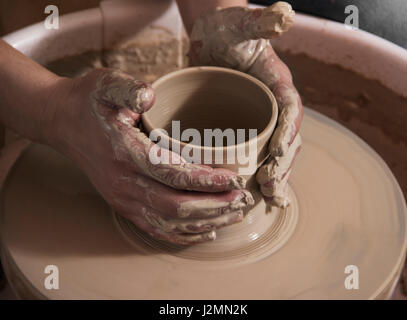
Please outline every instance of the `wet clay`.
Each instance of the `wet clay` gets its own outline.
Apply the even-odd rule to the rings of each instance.
[[[93,188],[85,176],[71,162],[47,147],[33,144],[25,151],[10,173],[2,194],[1,236],[3,244],[2,259],[5,263],[5,271],[20,296],[41,298],[184,299],[361,299],[385,297],[399,273],[406,248],[406,209],[402,195],[391,173],[380,158],[365,144],[353,134],[336,123],[307,109],[301,131],[303,139],[303,151],[299,155],[290,179],[290,196],[300,214],[294,217],[289,207],[285,215],[266,214],[264,201],[258,203],[255,214],[274,221],[271,228],[242,237],[253,219],[247,219],[233,226],[233,232],[223,228],[222,241],[186,247],[172,245],[152,239],[148,235],[130,230],[113,216],[111,210]],[[45,290],[44,285],[44,266],[49,264],[58,265],[64,281],[59,290]],[[359,268],[360,282],[359,290],[348,290],[344,287],[345,269],[347,265],[355,265]],[[254,230],[260,230],[266,224],[254,225]]]
[[[169,30],[165,28],[156,26],[149,26],[138,35],[137,40],[133,40],[128,42],[122,43],[112,49],[104,51],[102,55],[102,61],[104,65],[126,71],[138,79],[147,82],[153,82],[161,76],[175,70],[188,65],[187,58],[188,42],[186,38],[180,40]]]
[[[301,140],[297,139],[296,150],[290,152],[291,145],[298,131],[303,115],[301,102],[288,73],[277,61],[275,54],[268,40],[281,35],[290,29],[294,22],[295,13],[292,9],[291,5],[285,2],[277,2],[269,7],[254,9],[235,7],[215,10],[197,19],[191,32],[191,48],[190,52],[191,62],[197,65],[212,65],[233,68],[247,73],[262,81],[273,91],[279,106],[279,114],[278,123],[269,144],[269,156],[267,167],[274,167],[276,163],[280,167],[289,167],[293,159],[287,156],[296,154]],[[282,175],[268,176],[266,180],[264,175],[274,173],[273,169],[262,170],[259,181],[267,181],[261,185],[271,204],[283,208],[289,204],[289,199],[285,196],[286,182],[290,173],[285,171]]]
[[[407,132],[405,128],[407,121],[407,96],[403,97],[382,85],[379,81],[369,79],[336,65],[329,65],[311,58],[305,55],[291,54],[287,52],[278,52],[279,56],[286,62],[293,74],[295,84],[305,105],[322,113],[337,121],[354,132],[375,149],[385,161],[395,175],[407,198]]]
[[[405,159],[407,159],[407,134],[404,127],[407,120],[407,98],[402,97],[384,86],[378,80],[371,80],[339,66],[329,65],[311,58],[304,55],[294,55],[287,52],[277,52],[280,56],[289,66],[294,76],[294,81],[301,95],[302,99],[306,105],[338,121],[356,133],[361,137],[380,154],[394,173],[407,197],[407,165]],[[54,71],[62,68],[73,76],[74,68],[70,68],[71,63],[78,57],[70,59],[64,59],[53,64]]]
[[[150,133],[154,130],[164,128],[167,133],[160,136],[160,144],[165,143],[164,148],[168,148],[186,157],[186,152],[190,162],[201,163],[214,167],[229,169],[237,173],[248,181],[246,187],[251,193],[253,188],[257,188],[254,175],[257,169],[268,156],[268,142],[276,125],[278,114],[277,102],[270,90],[260,81],[244,73],[229,69],[216,67],[194,67],[171,73],[154,82],[153,87],[156,98],[154,107],[142,115],[142,120],[145,128]],[[171,128],[178,124],[181,125],[176,135]],[[190,141],[185,138],[194,131],[193,139]],[[207,137],[208,130],[217,134],[209,133],[210,141]],[[229,138],[225,138],[226,131],[230,133]]]
[[[263,9],[252,9],[241,7],[233,7],[225,9],[219,9],[200,17],[195,23],[191,35],[191,40],[192,46],[199,45],[200,49],[198,55],[200,65],[215,65],[227,67],[243,71],[248,71],[262,52],[268,45],[268,39],[281,35],[285,32],[293,25],[295,14],[290,4],[283,2],[277,2],[271,6]]]
[[[407,196],[407,137],[405,126],[407,122],[407,97],[403,97],[382,85],[379,81],[368,79],[351,71],[335,65],[329,65],[311,58],[305,55],[290,54],[289,52],[278,52],[279,56],[287,63],[293,75],[295,84],[305,105],[322,113],[336,120],[356,133],[378,152],[396,176],[406,196]],[[65,58],[48,65],[50,69],[62,75],[73,76],[80,74],[102,63],[100,54],[91,52],[80,56]],[[77,67],[81,68],[78,72]]]

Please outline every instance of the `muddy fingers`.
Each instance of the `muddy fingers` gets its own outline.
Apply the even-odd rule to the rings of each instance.
[[[284,157],[271,157],[258,171],[256,175],[256,180],[260,185],[262,194],[268,198],[274,206],[283,207],[283,208],[288,206],[289,202],[286,195],[288,179],[291,172],[292,166],[297,154],[300,150],[301,144],[301,137],[298,133],[288,151]]]
[[[120,124],[114,122],[113,126],[117,132],[121,132],[117,136],[126,148],[140,172],[166,185],[177,189],[194,191],[209,192],[219,192],[245,188],[246,180],[229,170],[223,169],[214,169],[208,166],[196,164],[188,163],[179,156],[172,152],[162,148],[152,142],[140,129],[129,126],[123,128]],[[161,153],[159,154],[169,153],[168,162],[163,162],[153,163],[152,148],[155,148],[154,153]]]
[[[243,220],[243,211],[241,210],[226,213],[218,217],[203,219],[165,219],[161,213],[139,202],[134,202],[131,211],[122,212],[121,215],[133,222],[140,228],[154,237],[164,240],[180,244],[189,244],[214,240],[216,236],[215,230],[239,222]]]
[[[142,113],[150,109],[154,102],[154,91],[149,85],[139,80],[134,79],[132,76],[118,70],[103,70],[104,73],[97,83],[93,96],[98,102],[117,107],[126,108],[136,113]]]
[[[160,229],[155,227],[142,217],[136,216],[130,219],[135,225],[146,232],[151,236],[156,239],[168,242],[179,245],[191,245],[205,242],[212,241],[216,239],[216,232],[212,231],[204,233],[196,234],[170,234],[165,232]]]
[[[171,188],[148,177],[140,175],[129,177],[119,177],[113,184],[114,193],[116,198],[120,200],[121,204],[131,208],[133,202],[139,199],[144,199],[144,203],[152,208],[164,213],[167,218],[204,218],[215,217],[229,211],[244,210],[254,204],[252,194],[246,190],[233,190],[228,192],[216,193],[187,192]]]
[[[243,25],[242,30],[247,38],[248,39],[270,39],[281,35],[290,29],[294,22],[295,13],[290,4],[283,2],[278,2],[266,8],[250,9],[249,8],[243,19]]]
[[[223,215],[212,218],[202,219],[173,219],[167,220],[163,218],[159,213],[152,209],[150,210],[145,210],[144,217],[150,224],[166,233],[204,233],[218,229],[241,221],[243,220],[243,211],[237,211],[224,213]]]

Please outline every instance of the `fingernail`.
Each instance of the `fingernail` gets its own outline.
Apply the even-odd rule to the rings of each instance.
[[[139,89],[137,93],[136,101],[135,102],[137,106],[138,112],[145,112],[149,110],[153,105],[155,100],[155,96],[154,91],[151,86],[147,85],[146,86]]]

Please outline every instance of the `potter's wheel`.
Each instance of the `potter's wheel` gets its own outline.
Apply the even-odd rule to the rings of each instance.
[[[384,162],[364,143],[354,135],[333,121],[307,109],[302,130],[303,146],[290,180],[293,205],[287,212],[273,212],[269,217],[275,230],[266,230],[262,235],[269,235],[268,240],[251,247],[252,241],[231,251],[219,240],[201,247],[183,249],[156,243],[114,215],[82,174],[68,161],[50,149],[32,144],[22,155],[13,168],[4,187],[1,216],[2,258],[11,284],[20,297],[75,298],[186,299],[221,299],[336,298],[350,299],[382,298],[387,296],[398,276],[406,250],[406,206],[400,188]],[[47,290],[44,286],[44,267],[55,264],[59,269],[59,290]],[[347,265],[356,265],[359,271],[359,290],[347,290],[344,285],[346,275],[344,271]]]

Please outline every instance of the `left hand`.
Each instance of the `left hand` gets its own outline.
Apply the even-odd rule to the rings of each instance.
[[[278,123],[269,144],[270,157],[258,171],[256,177],[262,192],[274,206],[286,207],[289,203],[286,197],[287,181],[295,158],[300,149],[302,139],[298,133],[303,117],[303,110],[300,97],[292,81],[292,77],[288,68],[279,58],[270,44],[269,39],[279,36],[292,26],[295,13],[287,2],[278,2],[269,7],[256,9],[251,9],[243,7],[234,7],[216,10],[201,17],[195,22],[191,35],[191,45],[189,56],[192,65],[212,65],[236,69],[256,77],[268,86],[274,94],[278,103],[279,111]]]
[[[138,126],[142,113],[151,108],[154,100],[154,92],[150,86],[118,70],[96,69],[81,78],[57,78],[53,88],[54,99],[48,99],[48,118],[53,120],[47,122],[47,140],[49,145],[72,160],[87,176],[91,182],[112,208],[119,214],[130,220],[141,229],[157,239],[177,244],[188,245],[214,240],[218,229],[243,220],[243,210],[254,203],[251,193],[244,189],[245,180],[234,172],[224,169],[189,163],[177,154],[159,147]],[[169,155],[167,161],[157,163],[152,161],[151,154]]]

